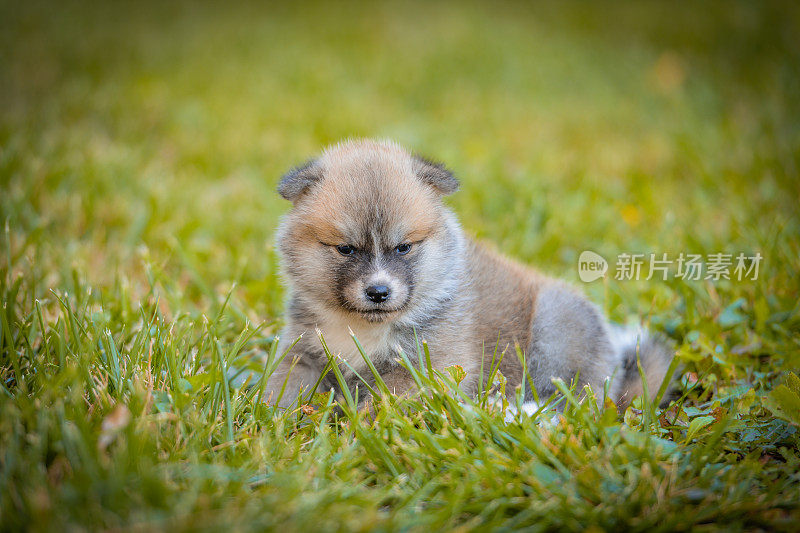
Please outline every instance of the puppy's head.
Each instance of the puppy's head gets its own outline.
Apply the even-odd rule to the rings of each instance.
[[[291,171],[283,177],[278,188],[279,193],[294,204],[279,228],[278,238],[284,269],[290,280],[294,296],[313,306],[319,306],[372,322],[392,320],[421,304],[441,287],[448,275],[449,258],[454,252],[452,215],[442,206],[441,197],[457,190],[458,182],[444,167],[415,156],[393,143],[369,141],[350,141],[329,148],[319,157]]]

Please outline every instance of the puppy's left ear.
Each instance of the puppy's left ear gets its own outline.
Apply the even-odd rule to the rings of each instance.
[[[421,181],[431,186],[443,195],[448,195],[457,191],[459,187],[459,181],[443,164],[435,162],[419,156],[414,156],[413,160],[414,172]]]
[[[291,170],[282,177],[277,189],[279,194],[285,199],[294,203],[313,185],[322,179],[323,174],[322,169],[317,160],[312,159],[304,164]]]

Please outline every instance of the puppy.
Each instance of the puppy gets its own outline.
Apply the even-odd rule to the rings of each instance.
[[[527,401],[533,398],[527,379],[531,381],[541,399],[554,393],[553,377],[569,382],[575,377],[601,395],[605,380],[610,379],[610,396],[621,407],[643,391],[636,362],[637,349],[649,389],[654,393],[663,381],[672,356],[665,346],[647,334],[637,336],[609,325],[590,302],[570,286],[503,257],[468,238],[452,212],[442,203],[442,197],[458,190],[459,182],[444,166],[416,156],[393,142],[359,140],[340,143],[325,150],[321,156],[289,172],[281,180],[277,191],[294,205],[278,227],[277,242],[289,291],[286,324],[280,336],[278,355],[283,353],[299,338],[267,382],[265,400],[286,408],[296,403],[299,393],[317,385],[321,391],[338,388],[332,374],[319,381],[328,360],[316,331],[320,331],[331,354],[335,355],[350,388],[359,381],[351,369],[363,377],[372,376],[349,333],[354,333],[389,389],[401,395],[414,387],[409,372],[398,364],[398,349],[408,354],[417,354],[417,339],[427,341],[433,368],[461,365],[467,376],[460,385],[467,394],[475,394],[487,376],[496,347],[503,356],[499,368],[508,381],[508,395],[526,379]],[[526,377],[515,347],[521,348],[530,378]]]

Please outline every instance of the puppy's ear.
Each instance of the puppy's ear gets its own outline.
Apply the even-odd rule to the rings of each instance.
[[[307,191],[309,187],[321,180],[323,176],[322,169],[317,160],[312,159],[301,165],[291,170],[282,177],[277,189],[279,194],[285,199],[294,202],[302,196]]]
[[[459,187],[459,182],[447,168],[443,164],[435,162],[419,156],[414,156],[413,161],[414,171],[421,181],[431,186],[443,195],[448,195],[457,191]]]

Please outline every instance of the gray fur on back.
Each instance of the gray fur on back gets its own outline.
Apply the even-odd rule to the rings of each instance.
[[[602,392],[605,378],[611,378],[619,363],[619,354],[611,342],[605,321],[594,305],[566,285],[554,284],[545,287],[538,293],[532,328],[532,341],[529,353],[528,368],[540,398],[544,399],[555,391],[551,378],[560,378],[568,383],[578,374],[579,383],[591,385],[596,394]],[[616,391],[612,388],[612,397],[616,397]]]
[[[556,390],[551,380],[558,377],[568,383],[577,375],[579,385],[589,384],[597,397],[601,398],[605,380],[610,379],[610,397],[623,409],[634,396],[642,395],[643,387],[637,364],[637,354],[646,376],[650,397],[654,397],[666,374],[673,355],[664,340],[641,328],[610,325],[595,306],[580,294],[563,284],[553,284],[542,289],[538,295],[532,326],[532,340],[529,352],[528,369],[540,398],[544,399]]]

